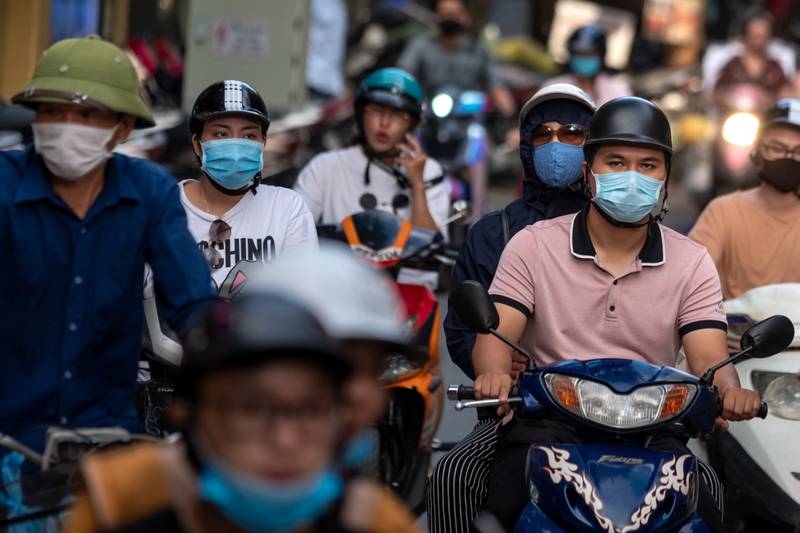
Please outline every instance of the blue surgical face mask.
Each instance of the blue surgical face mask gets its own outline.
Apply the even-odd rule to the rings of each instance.
[[[533,149],[533,159],[535,171],[539,178],[545,185],[556,188],[563,188],[580,179],[582,174],[582,163],[584,159],[582,146],[571,145],[558,142],[550,142]]]
[[[577,55],[571,57],[569,61],[569,68],[577,77],[592,77],[597,75],[600,71],[602,67],[602,59],[598,56],[583,56]]]
[[[366,464],[375,454],[377,447],[376,438],[374,434],[366,431],[362,431],[350,440],[340,456],[339,461],[342,468],[349,470],[355,470]]]
[[[272,483],[235,472],[218,461],[205,458],[201,472],[199,489],[202,498],[215,506],[231,521],[247,531],[256,532],[268,531],[276,533],[292,531],[302,525],[312,523],[321,517],[334,501],[341,497],[344,485],[340,476],[329,466],[316,473],[300,480],[284,483]]]
[[[246,139],[231,138],[202,142],[202,156],[201,161],[204,172],[222,188],[231,191],[237,191],[244,188],[252,183],[255,177],[262,169],[264,144],[260,142]]]
[[[596,185],[596,193],[594,201],[605,213],[615,220],[625,223],[635,223],[646,217],[657,205],[664,182],[634,171],[594,174]]]

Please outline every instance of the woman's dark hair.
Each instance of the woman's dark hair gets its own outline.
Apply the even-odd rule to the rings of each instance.
[[[739,20],[738,27],[738,35],[744,37],[751,22],[758,20],[764,20],[769,24],[771,28],[774,28],[775,22],[773,16],[761,6],[755,5],[745,10]]]

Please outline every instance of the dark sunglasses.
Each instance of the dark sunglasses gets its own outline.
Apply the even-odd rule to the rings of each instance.
[[[221,219],[217,219],[211,223],[209,231],[209,246],[203,250],[203,254],[211,269],[216,271],[224,265],[224,261],[221,253],[210,244],[227,240],[231,237],[231,226]]]
[[[543,125],[538,126],[533,132],[532,139],[532,144],[535,148],[551,142],[556,135],[558,141],[567,144],[576,145],[580,145],[584,143],[586,136],[586,130],[582,126],[574,124],[567,124],[561,126],[555,130],[549,126]]]

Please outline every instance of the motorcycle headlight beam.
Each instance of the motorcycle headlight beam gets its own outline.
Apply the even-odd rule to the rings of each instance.
[[[722,136],[723,140],[730,144],[738,146],[751,146],[756,139],[760,123],[758,117],[752,113],[746,112],[737,112],[730,115],[724,122],[722,128]]]
[[[449,95],[444,93],[440,93],[433,98],[431,102],[431,108],[435,116],[439,118],[445,118],[452,112],[454,105],[454,99]]]
[[[628,429],[639,428],[664,422],[681,414],[689,405],[697,392],[697,387],[692,384],[664,384],[639,387],[625,394],[618,394],[603,384],[594,381],[553,373],[545,376],[545,384],[549,393],[560,406],[578,416],[598,424],[616,429]]]
[[[769,406],[769,415],[774,415],[778,417],[790,420],[800,420],[800,379],[792,373],[759,371],[752,371],[751,378],[754,387],[761,397]]]

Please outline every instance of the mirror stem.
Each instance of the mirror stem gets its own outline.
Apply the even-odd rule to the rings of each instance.
[[[734,364],[748,357],[748,353],[752,350],[752,346],[751,346],[737,353],[709,368],[702,377],[701,380],[708,385],[712,385],[715,372],[720,368],[729,364]]]
[[[489,328],[489,332],[504,343],[515,351],[527,357],[528,361],[526,367],[526,371],[532,371],[536,369],[536,364],[533,358],[529,352],[523,348],[518,344],[513,342],[493,328]]]

